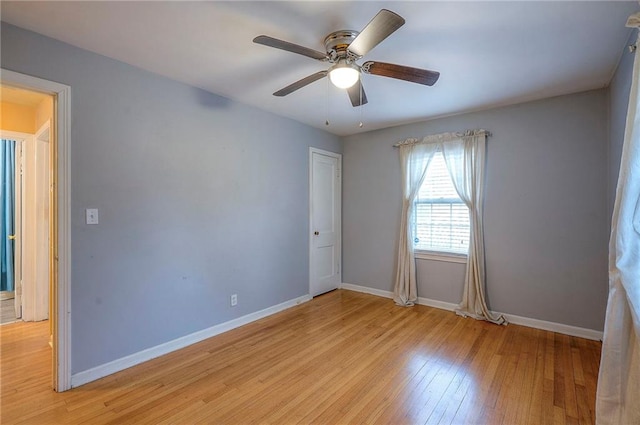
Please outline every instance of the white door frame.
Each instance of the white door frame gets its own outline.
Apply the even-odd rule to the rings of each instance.
[[[49,319],[54,307],[50,303],[53,294],[49,294],[53,279],[49,271],[51,256],[50,225],[51,181],[51,164],[49,158],[52,146],[49,142],[51,120],[47,120],[36,132],[26,152],[24,174],[27,184],[23,193],[28,197],[27,206],[25,210],[25,222],[23,236],[25,251],[29,253],[24,259],[25,280],[31,284],[23,286],[22,309],[22,321],[37,321]],[[46,210],[46,216],[42,215]]]
[[[55,390],[59,392],[71,389],[71,319],[70,268],[71,264],[70,205],[70,125],[71,115],[70,94],[71,88],[66,85],[19,73],[1,68],[0,73],[0,80],[2,84],[19,88],[46,93],[55,96],[54,107],[54,125],[56,149],[53,154],[57,160],[57,186],[54,190],[57,195],[57,256],[53,259],[57,266],[57,281],[55,297],[57,301],[54,331],[55,340],[53,357],[56,361],[54,373]]]
[[[338,162],[338,185],[339,183],[338,210],[340,213],[338,219],[337,242],[339,265],[338,273],[339,277],[339,288],[342,283],[342,229],[341,225],[342,211],[341,201],[342,191],[342,155],[338,153],[327,151],[312,147],[309,147],[309,225],[309,233],[308,231],[309,239],[309,294],[311,295],[312,291],[311,288],[313,276],[312,273],[313,270],[311,261],[313,253],[313,228],[312,191],[313,155],[314,153],[336,158]]]
[[[22,225],[24,221],[23,216],[24,211],[23,206],[24,195],[23,192],[24,143],[18,140],[16,143],[15,153],[14,194],[14,233],[15,237],[14,250],[14,302],[15,318],[19,320],[22,316],[22,300],[23,258],[23,229]]]

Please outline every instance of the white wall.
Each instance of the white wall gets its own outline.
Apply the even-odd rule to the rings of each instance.
[[[308,146],[340,152],[343,144],[336,136],[226,99],[2,22],[1,67],[71,86],[71,117],[72,374],[77,373],[191,333],[308,294]],[[100,225],[84,224],[84,208],[99,208]],[[239,303],[234,309],[229,306],[229,294],[238,293]]]
[[[488,140],[485,200],[485,233],[488,301],[491,309],[516,315],[602,331],[607,293],[607,90],[597,90],[502,108],[439,119],[356,135],[344,139],[343,280],[348,283],[389,291],[393,286],[400,207],[400,180],[398,155],[392,144],[406,138],[482,127],[494,133]],[[461,300],[465,265],[417,260],[418,296],[454,303]]]

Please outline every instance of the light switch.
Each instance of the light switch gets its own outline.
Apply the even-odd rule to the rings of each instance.
[[[86,224],[99,224],[98,209],[86,209]]]

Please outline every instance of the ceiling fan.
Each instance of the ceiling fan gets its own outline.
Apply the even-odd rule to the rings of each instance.
[[[276,48],[295,53],[332,64],[329,69],[312,74],[277,91],[272,95],[279,96],[285,96],[328,75],[332,83],[339,88],[346,89],[352,104],[355,107],[366,104],[367,100],[360,77],[361,73],[383,76],[398,79],[429,86],[435,84],[439,77],[439,72],[394,64],[374,61],[368,61],[359,66],[356,62],[405,23],[404,19],[397,14],[383,8],[364,28],[361,32],[350,30],[342,30],[333,32],[325,37],[324,42],[326,53],[264,35],[257,36],[253,39],[254,43]]]

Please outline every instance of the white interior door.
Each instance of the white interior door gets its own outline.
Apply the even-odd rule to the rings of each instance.
[[[338,288],[341,282],[341,269],[340,265],[341,255],[341,155],[310,148],[310,293],[312,297]]]

